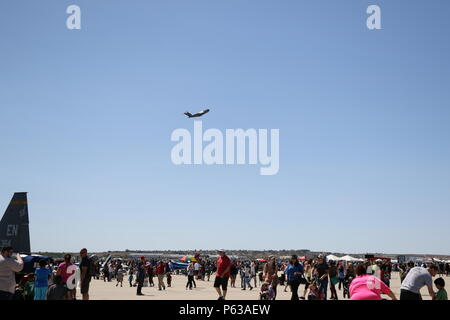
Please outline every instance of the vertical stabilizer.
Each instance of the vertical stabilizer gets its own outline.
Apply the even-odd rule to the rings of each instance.
[[[28,211],[27,196],[27,192],[21,192],[19,193],[14,193],[13,197],[4,214],[0,222],[0,247],[12,246],[15,252],[18,252],[26,254],[30,254],[31,252],[30,244],[29,225]]]

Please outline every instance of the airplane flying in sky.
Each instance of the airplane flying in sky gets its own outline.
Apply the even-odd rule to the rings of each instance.
[[[203,110],[197,113],[193,114],[192,114],[188,112],[183,113],[190,118],[200,117],[209,112],[210,110],[211,109],[206,109],[204,110]]]

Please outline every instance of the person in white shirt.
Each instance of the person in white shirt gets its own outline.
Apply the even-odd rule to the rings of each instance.
[[[201,266],[199,262],[197,261],[194,265],[194,274],[197,280],[199,280],[201,276],[200,270]]]
[[[257,280],[256,273],[257,273],[255,261],[254,263],[252,260],[251,265],[251,279],[254,279],[254,287],[257,287]]]
[[[187,267],[187,271],[188,281],[186,285],[186,290],[192,290],[193,284],[196,289],[196,284],[194,279],[194,275],[195,267],[193,263],[191,262],[190,262]]]
[[[12,257],[13,253],[13,247],[3,247],[1,251],[0,260],[0,300],[11,300],[14,295],[16,285],[15,276],[15,272],[20,272],[23,268],[23,261],[18,252],[15,259]]]

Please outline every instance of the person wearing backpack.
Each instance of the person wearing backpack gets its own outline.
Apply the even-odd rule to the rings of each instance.
[[[95,266],[91,267],[91,264],[93,264],[88,257],[88,253],[86,248],[82,248],[80,252],[81,262],[79,266],[80,268],[80,285],[82,297],[83,300],[89,300],[89,287],[92,275],[91,274],[91,270],[94,269],[95,271]]]

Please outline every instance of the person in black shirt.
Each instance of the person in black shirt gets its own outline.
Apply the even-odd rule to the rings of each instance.
[[[90,261],[88,257],[87,249],[83,248],[80,252],[81,262],[79,266],[80,268],[81,273],[80,280],[80,285],[82,297],[83,300],[89,300],[89,285],[91,280],[91,276],[89,271],[90,265]]]
[[[329,273],[328,271],[330,285],[331,297],[330,299],[333,300],[338,300],[338,298],[335,285],[339,282],[338,275],[338,270],[335,262],[333,261],[329,261]]]
[[[235,285],[235,283],[236,279],[239,272],[238,268],[235,263],[232,263],[230,271],[230,286],[233,288],[237,287]]]
[[[144,283],[146,271],[146,267],[145,258],[143,255],[141,258],[141,260],[137,265],[137,284],[138,282],[137,289],[137,295],[141,296],[142,294],[143,296],[142,289]]]
[[[318,256],[318,261],[314,266],[313,274],[317,275],[317,279],[319,284],[319,288],[325,301],[327,298],[328,281],[328,277],[329,267],[324,258],[322,254]]]
[[[48,301],[49,300],[65,300],[67,293],[67,288],[62,282],[62,278],[59,274],[54,277],[54,284],[49,287],[46,296]]]

